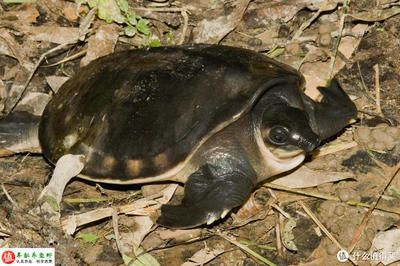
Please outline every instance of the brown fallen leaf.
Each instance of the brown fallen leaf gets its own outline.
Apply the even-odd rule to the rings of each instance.
[[[15,109],[15,111],[26,111],[35,115],[40,116],[41,116],[47,104],[50,100],[51,96],[45,93],[35,92],[28,92],[21,100],[18,104]]]
[[[203,19],[198,25],[194,32],[194,43],[217,43],[223,39],[226,35],[236,28],[249,4],[250,0],[234,0],[232,6],[236,6],[229,15],[224,15],[212,20]]]
[[[371,265],[376,265],[381,262],[384,266],[395,262],[400,261],[400,229],[393,229],[383,232],[379,232],[376,234],[371,246],[369,253],[373,259]],[[374,254],[374,257],[371,255]]]
[[[31,27],[27,28],[25,34],[29,35],[28,40],[35,41],[47,42],[60,44],[64,44],[75,43],[79,38],[79,29],[74,27],[70,27],[48,26],[40,26],[36,27]]]
[[[318,171],[312,170],[306,166],[303,165],[292,173],[283,176],[271,182],[274,184],[288,187],[293,188],[304,188],[317,186],[325,183],[334,182],[346,179],[351,179],[349,178],[355,179],[355,177],[352,173],[342,172],[322,171]]]
[[[198,228],[194,229],[182,230],[172,230],[168,229],[164,230],[158,232],[159,237],[163,240],[174,240],[177,242],[183,242],[200,237],[201,235],[202,230]]]
[[[160,208],[162,204],[165,204],[169,202],[179,184],[170,184],[169,186],[159,193],[155,195],[137,200],[132,203],[117,207],[116,208],[119,214],[123,213],[129,215],[149,216],[153,214]],[[64,231],[68,234],[73,234],[76,230],[77,227],[96,221],[112,216],[115,211],[116,210],[110,207],[108,208],[102,208],[76,215],[69,216],[62,220],[62,227]]]
[[[332,58],[326,61],[310,62],[311,63],[305,62],[300,69],[304,76],[306,81],[306,94],[310,96],[311,98],[316,99],[318,98],[320,94],[316,87],[325,87],[331,75],[334,76],[345,66],[345,62],[337,56],[334,67],[331,74],[331,63]],[[342,55],[343,55],[348,59],[350,59],[353,53],[357,48],[360,43],[361,39],[363,35],[367,30],[369,26],[366,24],[357,24],[352,28],[351,32],[354,33],[354,36],[343,36],[339,45],[338,49]],[[309,47],[309,52],[306,56],[306,58],[314,58],[312,54],[320,53],[320,49],[316,48]]]
[[[18,9],[6,12],[5,11],[4,17],[9,17],[14,16],[18,18],[18,23],[27,24],[32,24],[36,22],[40,14],[36,7],[36,5],[28,4],[22,4]]]
[[[257,203],[255,199],[255,195],[260,192],[262,188],[258,190],[252,193],[252,194],[246,202],[246,203],[241,206],[237,213],[232,213],[231,215],[233,219],[233,221],[231,225],[233,227],[239,227],[247,224],[253,221],[264,219],[268,213],[270,209],[270,208]]]
[[[21,46],[9,32],[8,30],[4,28],[0,28],[0,55],[4,55],[9,56],[15,59],[25,68],[29,70],[33,69],[33,64],[27,55],[23,46]]]
[[[192,257],[188,259],[188,261],[180,265],[183,266],[194,266],[203,265],[211,261],[221,254],[225,252],[222,245],[218,246],[217,244],[216,248],[212,249],[211,249],[206,246],[202,249],[196,252]]]
[[[80,62],[81,67],[86,65],[90,62],[100,57],[104,56],[113,52],[117,41],[119,36],[118,31],[118,27],[113,24],[107,24],[99,27],[95,35],[91,36],[88,40],[88,49],[85,57]]]
[[[122,250],[120,250],[124,253],[130,253],[133,248],[136,247],[140,246],[143,240],[148,233],[151,232],[154,224],[150,217],[146,216],[136,216],[134,217],[129,217],[134,223],[134,228],[135,229],[130,232],[126,233],[121,233],[121,246]]]
[[[72,6],[68,6],[64,8],[63,13],[66,19],[70,21],[74,22],[78,20],[77,9]]]
[[[50,87],[51,87],[52,91],[56,93],[61,86],[69,79],[69,77],[59,76],[46,76],[46,80]]]

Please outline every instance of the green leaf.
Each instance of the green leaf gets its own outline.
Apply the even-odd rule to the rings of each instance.
[[[108,23],[112,23],[114,21],[120,24],[125,22],[125,18],[124,17],[121,13],[120,9],[115,0],[97,0],[98,2],[98,7],[97,5],[98,11],[98,16],[99,18],[104,20]]]
[[[88,5],[91,9],[96,7],[96,9],[98,5],[98,1],[96,0],[89,0],[87,1]]]
[[[134,11],[130,11],[126,13],[127,22],[133,26],[136,26],[137,24],[137,19],[141,17],[138,17]]]
[[[89,243],[93,245],[96,243],[98,237],[97,236],[97,235],[90,233],[80,233],[75,237],[78,238],[82,239],[85,243]]]
[[[127,12],[129,8],[129,4],[128,4],[127,0],[117,0],[117,3],[121,11],[125,13]]]
[[[400,198],[400,189],[394,186],[389,186],[388,190],[389,194],[395,197]]]
[[[131,25],[126,25],[128,26],[124,27],[125,36],[126,35],[130,37],[134,36],[137,32],[136,28],[135,27]]]
[[[46,195],[45,200],[50,206],[54,212],[60,212],[60,207],[55,197],[51,196],[47,196]]]
[[[151,40],[150,38],[148,45],[151,47],[157,47],[161,46],[161,41],[157,38],[152,38]]]
[[[137,23],[136,27],[139,32],[145,35],[149,35],[150,34],[150,30],[148,26],[148,21],[144,19],[140,18],[138,22]]]
[[[278,57],[280,55],[284,53],[285,49],[284,47],[275,47],[273,48],[269,51],[266,53],[269,57],[275,58],[273,57]]]
[[[139,247],[134,247],[134,253],[136,257],[136,260],[131,264],[129,265],[138,266],[160,266],[159,262],[151,255],[149,253],[145,253],[143,249]]]
[[[173,45],[175,44],[174,40],[174,36],[172,32],[170,31],[168,32],[164,35],[164,39],[168,45]]]

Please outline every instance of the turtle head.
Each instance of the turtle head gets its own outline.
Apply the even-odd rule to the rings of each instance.
[[[306,112],[300,109],[288,106],[284,102],[271,105],[264,109],[264,112],[257,117],[255,121],[257,121],[254,125],[255,138],[258,147],[263,158],[264,158],[267,176],[263,177],[262,180],[268,177],[288,171],[298,166],[304,159],[307,153],[315,149],[320,143],[320,138],[313,131],[309,124]]]
[[[316,148],[320,143],[321,141],[318,135],[314,133],[309,123],[309,120],[306,112],[300,109],[289,106],[285,104],[275,104],[266,109],[263,114],[261,119],[260,128],[261,136],[267,148],[279,158],[285,158],[296,152],[310,152]]]

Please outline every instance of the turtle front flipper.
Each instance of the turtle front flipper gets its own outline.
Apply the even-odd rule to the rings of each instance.
[[[310,125],[315,132],[322,139],[329,138],[337,133],[350,123],[351,120],[357,118],[357,110],[355,105],[343,90],[335,79],[333,79],[328,87],[318,87],[318,89],[323,96],[321,102],[315,102],[305,95],[305,104],[310,121]]]
[[[207,164],[200,168],[190,176],[185,186],[185,194],[181,205],[163,205],[161,209],[161,215],[157,222],[159,224],[171,228],[192,228],[206,223],[210,224],[219,219],[224,218],[229,211],[234,208],[242,205],[248,198],[255,185],[251,177],[244,172],[239,170],[240,169],[227,172],[222,168]]]

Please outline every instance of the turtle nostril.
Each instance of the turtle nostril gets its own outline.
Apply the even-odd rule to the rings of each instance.
[[[301,144],[301,148],[306,152],[310,152],[314,150],[315,148],[319,146],[320,142],[321,142],[319,138],[312,141],[306,140],[307,139],[302,139]]]

